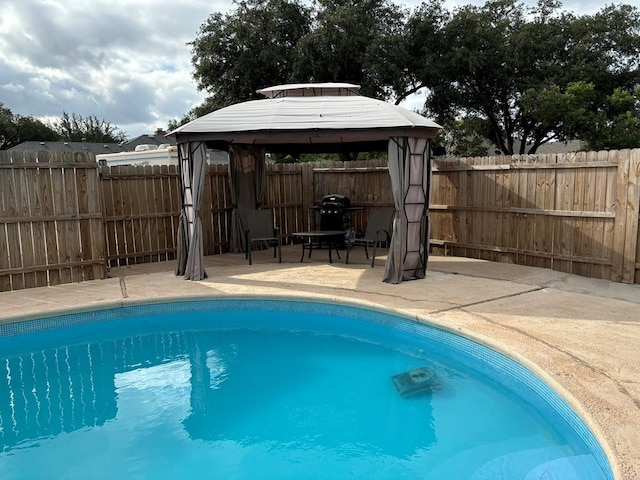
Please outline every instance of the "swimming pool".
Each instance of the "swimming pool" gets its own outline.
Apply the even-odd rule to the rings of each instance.
[[[562,398],[526,368],[495,351],[457,335],[384,312],[325,303],[266,300],[209,300],[134,306],[47,318],[0,326],[0,413],[0,476],[4,478],[268,478],[449,478],[515,478],[612,479],[607,459],[590,430]],[[426,372],[428,380],[416,394],[402,389],[403,373]]]

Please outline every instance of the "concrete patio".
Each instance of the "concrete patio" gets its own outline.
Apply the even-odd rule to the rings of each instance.
[[[283,264],[278,264],[269,250],[255,252],[253,266],[248,265],[243,254],[228,254],[204,257],[209,278],[195,283],[173,275],[174,261],[111,269],[109,279],[51,287],[0,293],[3,306],[0,322],[9,322],[65,311],[116,306],[139,302],[155,302],[198,297],[255,296],[314,299],[360,305],[398,312],[470,337],[508,354],[540,375],[578,410],[601,441],[618,479],[640,479],[640,285],[630,285],[590,279],[549,270],[454,257],[430,257],[426,279],[392,285],[381,282],[385,257],[378,257],[375,268],[370,268],[362,249],[352,251],[349,266],[337,258],[329,265],[327,251],[314,251],[312,258],[300,262],[300,246],[283,247]]]

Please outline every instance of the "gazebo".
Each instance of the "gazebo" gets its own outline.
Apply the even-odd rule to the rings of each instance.
[[[231,249],[237,252],[243,249],[245,215],[247,210],[256,209],[261,205],[265,184],[265,156],[266,152],[309,153],[342,153],[387,150],[390,176],[396,210],[390,248],[385,267],[383,282],[394,283],[424,277],[428,258],[429,222],[428,210],[431,181],[430,141],[441,126],[410,110],[358,94],[360,86],[344,83],[313,83],[275,86],[259,90],[266,98],[231,105],[194,120],[169,133],[175,136],[178,147],[182,202],[179,233],[176,275],[184,275],[185,279],[200,280],[206,277],[203,262],[202,227],[200,216],[207,148],[227,150],[230,158],[229,179],[233,204],[231,242]]]

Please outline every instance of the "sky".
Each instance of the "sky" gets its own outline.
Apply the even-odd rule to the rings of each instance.
[[[192,76],[191,53],[188,43],[196,38],[200,27],[213,12],[231,12],[234,6],[231,0],[194,0],[170,2],[159,0],[2,0],[0,15],[0,102],[15,114],[53,121],[59,120],[64,112],[85,117],[94,116],[122,130],[130,138],[155,132],[159,128],[165,128],[170,120],[178,119],[204,100],[207,92],[199,91]],[[603,8],[603,1],[563,1],[564,8],[579,14],[592,14]],[[484,1],[447,0],[446,6],[451,10],[458,6],[470,3],[481,5]],[[407,108],[418,108],[424,101],[418,94],[402,104]],[[417,0],[393,1],[411,8],[421,3]],[[640,8],[640,0],[622,1]]]

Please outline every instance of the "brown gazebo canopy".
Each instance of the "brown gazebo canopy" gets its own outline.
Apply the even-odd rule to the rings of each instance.
[[[230,185],[234,203],[231,247],[233,251],[242,251],[244,244],[244,211],[258,208],[261,202],[265,183],[265,152],[341,152],[387,150],[396,211],[392,240],[383,280],[390,283],[399,283],[404,280],[425,277],[428,252],[429,224],[428,208],[431,177],[430,139],[435,136],[440,126],[416,113],[395,105],[359,95],[359,86],[341,83],[319,83],[275,86],[258,91],[268,98],[236,104],[213,112],[182,126],[169,134],[177,137],[183,203],[180,220],[177,275],[184,275],[186,279],[199,280],[206,276],[203,266],[202,228],[199,216],[207,148],[227,149],[230,156]]]

